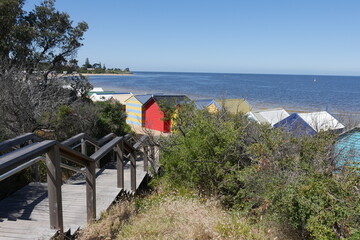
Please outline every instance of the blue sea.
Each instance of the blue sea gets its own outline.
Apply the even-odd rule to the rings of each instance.
[[[198,98],[212,98],[216,99],[229,98],[245,98],[256,109],[275,107],[283,107],[288,110],[310,111],[327,110],[330,112],[337,113],[347,112],[356,114],[360,114],[360,76],[334,76],[312,75],[286,75],[264,74],[240,74],[218,73],[186,73],[164,72],[136,72],[132,75],[128,76],[90,76],[89,80],[92,85],[96,87],[102,87],[106,90],[125,91],[129,91],[135,93],[153,93],[176,94],[184,94],[195,99]]]

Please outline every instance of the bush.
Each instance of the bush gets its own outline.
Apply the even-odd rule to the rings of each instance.
[[[100,102],[95,104],[91,102],[81,100],[73,103],[70,105],[62,105],[58,107],[55,114],[44,114],[41,120],[43,124],[48,126],[48,129],[54,130],[54,138],[58,140],[63,140],[82,132],[86,133],[93,137],[98,138],[102,137],[110,133],[114,133],[120,136],[132,131],[126,123],[126,115],[121,104],[120,103]]]
[[[221,199],[224,206],[243,211],[256,222],[265,215],[271,219],[286,224],[290,223],[293,228],[301,232],[304,238],[326,239],[355,236],[360,230],[359,208],[360,204],[359,198],[360,178],[357,170],[344,168],[340,171],[336,170],[337,163],[334,159],[333,148],[335,136],[324,132],[312,137],[295,137],[279,129],[272,129],[268,126],[250,122],[241,114],[233,116],[225,112],[217,114],[211,114],[204,111],[197,111],[192,108],[182,107],[177,124],[178,131],[168,139],[162,139],[162,164],[165,170],[164,178],[173,186],[190,187],[197,190],[200,194],[215,195]]]

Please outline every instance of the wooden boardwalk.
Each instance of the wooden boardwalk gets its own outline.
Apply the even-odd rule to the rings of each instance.
[[[56,229],[50,229],[49,220],[49,210],[48,191],[46,183],[31,183],[7,198],[0,201],[0,239],[49,239],[56,233]],[[86,192],[86,186],[85,181],[80,179],[69,183],[63,184],[61,188],[62,196],[64,231],[71,229],[72,232],[87,225]],[[107,210],[119,194],[123,191],[131,194],[130,169],[129,163],[124,166],[124,189],[117,188],[117,169],[97,169],[96,188],[96,218],[100,217],[101,212]],[[144,170],[143,161],[136,161],[136,188],[138,188],[147,174]]]

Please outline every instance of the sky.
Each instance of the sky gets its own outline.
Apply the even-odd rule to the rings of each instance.
[[[100,62],[110,68],[118,67],[122,68],[128,67],[133,71],[203,72],[242,73],[299,74],[338,75],[360,75],[360,0],[273,0],[151,0],[106,0],[102,1],[88,0],[57,0],[55,5],[57,9],[68,13],[74,22],[86,21],[90,29],[85,33],[84,46],[78,51],[77,58],[81,66],[88,57],[91,63]],[[34,4],[39,4],[39,0],[27,0],[25,10],[33,9]]]

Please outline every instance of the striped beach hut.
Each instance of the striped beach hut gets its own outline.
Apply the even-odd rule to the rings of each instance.
[[[140,126],[144,126],[145,120],[145,115],[143,109],[144,104],[152,98],[152,95],[148,94],[146,95],[134,95],[129,98],[125,101],[126,107],[126,111],[127,117],[126,122],[133,125]]]
[[[314,135],[321,131],[333,131],[337,132],[341,131],[345,126],[336,119],[336,118],[326,111],[320,111],[322,112],[300,113],[294,113],[282,120],[275,124],[274,127],[280,127],[292,133],[297,136],[304,135]]]
[[[252,107],[248,104],[246,100],[242,98],[238,99],[228,99],[216,100],[216,103],[221,106],[221,108],[231,113],[232,114],[242,113],[245,114],[252,110]]]
[[[199,100],[195,100],[194,103],[195,107],[200,110],[205,109],[206,109],[211,113],[216,113],[220,111],[221,109],[220,105],[214,100],[212,99],[197,99]]]

